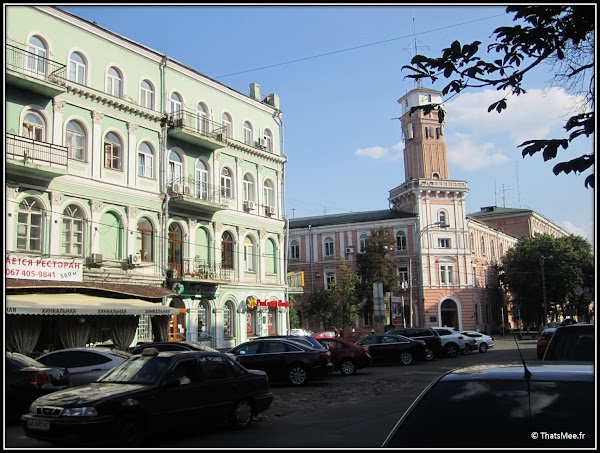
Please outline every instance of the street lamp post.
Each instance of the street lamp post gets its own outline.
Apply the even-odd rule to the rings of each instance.
[[[544,311],[544,315],[543,324],[545,328],[547,321],[548,314],[547,310],[547,306],[546,289],[545,281],[544,264],[546,259],[553,259],[553,256],[541,256],[540,258],[540,262],[542,277],[543,295]]]
[[[422,310],[423,316],[423,320],[425,323],[424,308],[424,296],[423,285],[424,281],[422,263],[422,258],[421,239],[424,232],[436,226],[440,228],[447,228],[451,226],[443,221],[438,221],[427,225],[420,230],[418,240],[419,244],[418,257],[420,282],[419,289],[420,298],[418,303],[423,304]]]

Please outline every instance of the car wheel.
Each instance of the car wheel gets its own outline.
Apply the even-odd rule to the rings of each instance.
[[[130,448],[143,446],[145,439],[144,419],[139,415],[135,414],[126,414],[118,418],[114,426],[115,442],[118,447],[125,447]]]
[[[288,372],[288,378],[291,383],[298,386],[303,385],[306,383],[308,375],[306,370],[303,366],[299,365],[293,365]]]
[[[346,359],[341,363],[340,368],[340,370],[342,375],[352,375],[356,373],[356,366],[354,362],[350,359]]]
[[[450,358],[454,358],[457,356],[459,349],[457,345],[453,343],[450,343],[445,346],[445,355]]]
[[[410,365],[413,361],[413,356],[410,352],[406,351],[401,353],[400,358],[402,365]]]
[[[246,400],[242,400],[235,404],[230,415],[230,420],[232,425],[237,429],[245,429],[249,427],[253,420],[253,411],[252,406],[250,402]]]
[[[487,352],[488,348],[487,344],[485,343],[481,343],[479,347],[479,351],[480,353],[484,353]]]
[[[434,359],[434,353],[431,349],[427,348],[425,350],[425,359],[426,361],[430,361]]]
[[[466,345],[464,349],[461,350],[461,353],[464,355],[469,355],[471,352],[471,347],[468,345]]]

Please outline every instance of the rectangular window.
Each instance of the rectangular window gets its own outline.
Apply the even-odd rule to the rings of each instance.
[[[408,268],[409,267],[400,267],[398,268],[397,269],[397,274],[399,278],[399,282],[398,284],[399,288],[406,289],[409,287]]]
[[[478,286],[478,282],[477,277],[476,267],[473,267],[472,270],[473,285],[476,287]]]
[[[325,244],[325,256],[328,257],[333,257],[334,255],[334,246],[333,241],[326,241]]]
[[[290,251],[290,259],[299,259],[300,257],[300,248],[298,243],[296,242],[295,242],[291,244]]]
[[[441,266],[440,267],[440,284],[443,285],[450,285],[454,284],[453,266],[443,265]]]
[[[446,238],[439,238],[438,241],[438,248],[450,248],[450,239]]]
[[[335,285],[335,273],[333,272],[326,272],[325,275],[325,289],[329,290],[330,289]]]
[[[108,168],[118,170],[120,169],[120,165],[121,155],[120,146],[115,144],[109,143],[104,143],[105,159],[105,167]]]

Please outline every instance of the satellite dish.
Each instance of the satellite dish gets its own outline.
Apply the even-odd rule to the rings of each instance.
[[[172,289],[175,292],[179,295],[183,293],[184,289],[183,283],[177,282],[173,284]]]

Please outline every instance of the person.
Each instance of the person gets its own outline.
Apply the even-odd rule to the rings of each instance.
[[[338,338],[340,336],[338,331],[337,327],[334,326],[335,338]]]
[[[174,375],[179,379],[180,383],[180,385],[189,384],[190,384],[191,381],[190,381],[189,377],[186,376],[187,370],[187,366],[185,365],[179,365],[175,370]]]
[[[344,333],[343,332],[343,328],[340,328],[339,333],[339,337],[342,338],[343,338]]]

